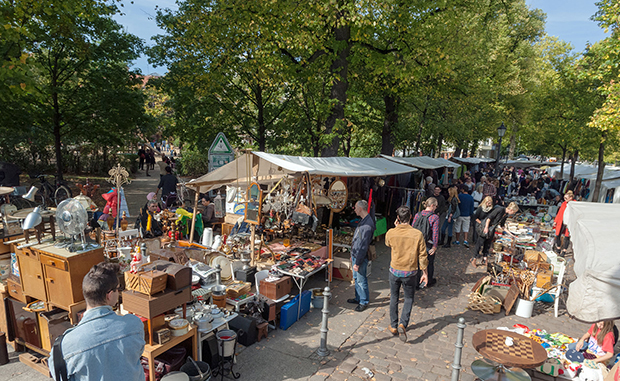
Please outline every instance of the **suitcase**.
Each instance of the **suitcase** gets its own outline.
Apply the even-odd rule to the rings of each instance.
[[[166,288],[172,290],[178,290],[183,289],[191,285],[192,268],[168,261],[161,260],[157,260],[143,267],[146,269],[151,270],[151,269],[163,271],[168,275]]]
[[[282,306],[280,314],[280,328],[284,330],[288,329],[291,326],[298,320],[297,315],[300,312],[300,318],[306,314],[310,310],[311,296],[311,291],[303,291],[301,295],[301,308],[299,308],[299,295],[295,296],[291,301]]]
[[[277,300],[290,293],[292,285],[291,278],[290,276],[285,276],[274,282],[268,282],[265,280],[261,280],[259,286],[260,294],[268,298],[273,300]]]

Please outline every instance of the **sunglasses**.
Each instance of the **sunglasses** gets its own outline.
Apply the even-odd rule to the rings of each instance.
[[[118,285],[114,288],[108,291],[109,294],[109,292],[120,291],[120,284]]]

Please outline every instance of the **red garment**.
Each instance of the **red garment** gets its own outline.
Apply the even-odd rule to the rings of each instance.
[[[605,354],[602,352],[613,353],[614,351],[614,337],[613,332],[609,332],[604,338],[602,343],[598,343],[597,338],[598,334],[600,331],[596,325],[594,322],[588,331],[591,336],[588,342],[588,351],[594,354],[599,357]],[[596,333],[594,332],[596,329]]]
[[[559,209],[555,218],[555,226],[556,236],[560,236],[561,229],[563,222],[563,216],[566,208],[569,201],[564,201],[561,205]],[[570,235],[567,227],[565,230],[565,236],[567,237]]]

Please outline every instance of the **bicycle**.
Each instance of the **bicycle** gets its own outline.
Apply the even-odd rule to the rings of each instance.
[[[180,179],[177,185],[178,192],[177,193],[177,199],[180,203],[180,205],[185,205],[185,200],[189,200],[189,193],[186,186],[186,182]]]
[[[56,206],[63,201],[72,197],[72,193],[64,181],[55,180],[52,184],[46,179],[46,175],[41,174],[42,175],[32,175],[29,177],[38,179],[41,184],[34,184],[39,190],[35,196],[35,203],[41,205],[49,201],[53,201]]]

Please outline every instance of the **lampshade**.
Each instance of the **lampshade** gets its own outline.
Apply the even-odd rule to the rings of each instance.
[[[507,128],[505,126],[503,122],[502,122],[501,126],[497,128],[498,134],[498,135],[500,138],[504,136]]]
[[[24,198],[32,202],[34,202],[34,198],[38,190],[38,188],[32,185],[27,194],[21,196]]]
[[[42,208],[38,205],[32,212],[28,214],[23,223],[23,228],[24,230],[33,228],[40,224],[42,222],[42,218],[41,214]]]

